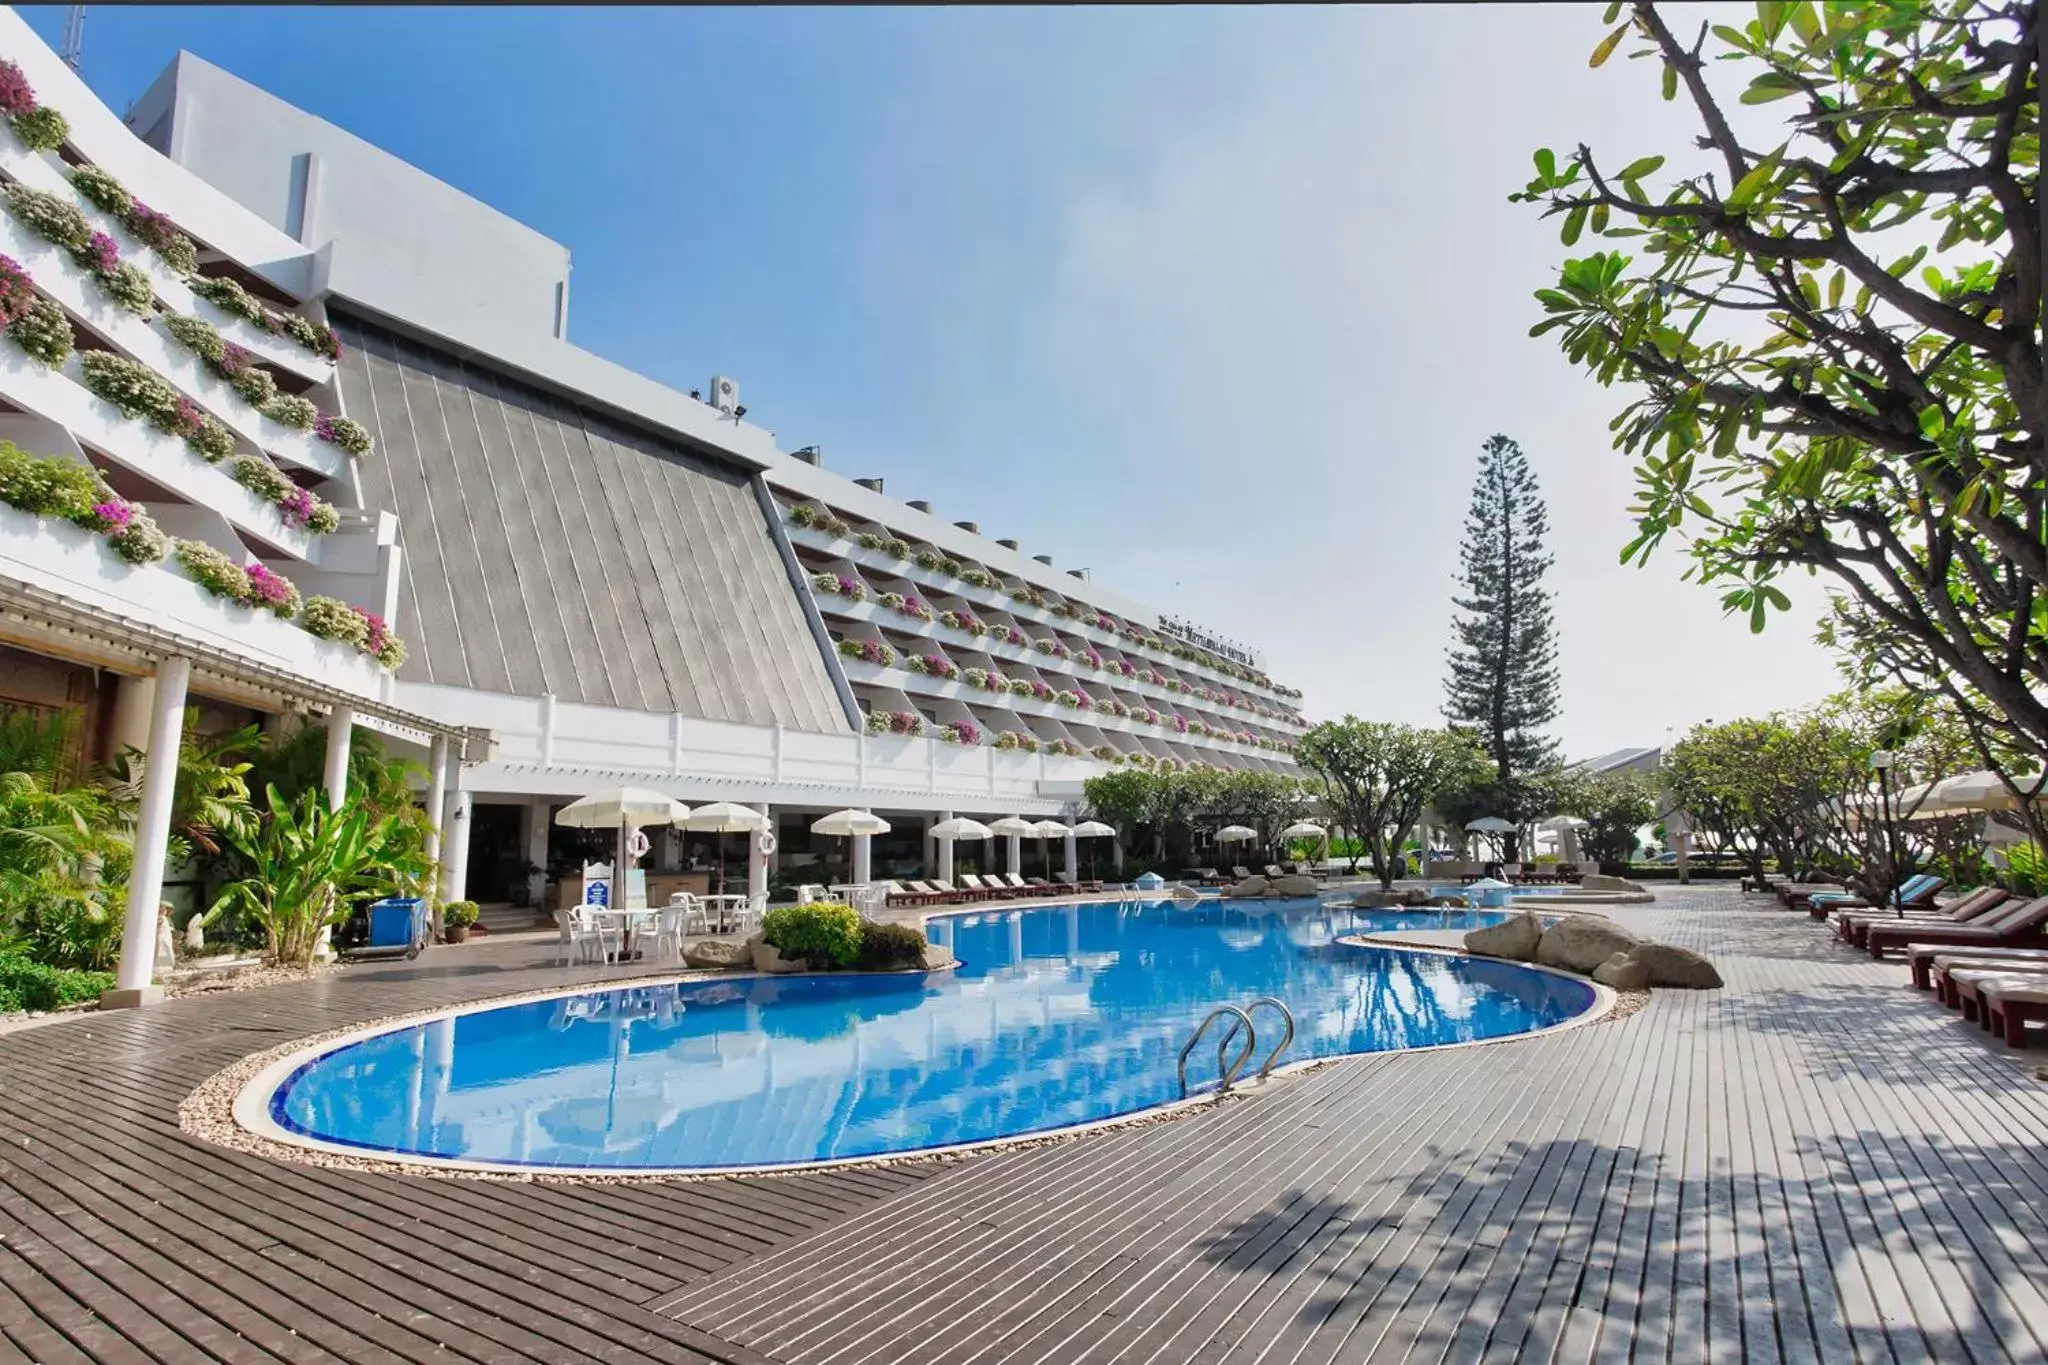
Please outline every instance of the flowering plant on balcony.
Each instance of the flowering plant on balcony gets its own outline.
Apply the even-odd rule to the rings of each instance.
[[[278,424],[294,430],[307,431],[314,430],[320,416],[319,410],[311,401],[302,397],[279,393],[261,408],[262,414]]]
[[[12,116],[33,111],[38,106],[31,86],[17,64],[10,60],[0,59],[0,115]]]
[[[1068,757],[1083,757],[1085,752],[1078,743],[1070,739],[1063,738],[1050,742],[1046,747],[1048,753],[1059,756]]]
[[[0,254],[0,329],[10,325],[33,305],[37,297],[32,278],[22,265],[10,258]]]
[[[1037,652],[1045,655],[1058,657],[1063,659],[1068,657],[1068,651],[1065,645],[1055,639],[1049,637],[1038,639],[1032,643]]]
[[[1186,766],[1182,761],[1171,758],[1159,758],[1157,762],[1157,770],[1162,773],[1175,773],[1185,770]]]
[[[977,667],[969,667],[962,675],[962,680],[970,686],[995,693],[1008,693],[1010,684],[1008,679],[998,672]]]
[[[964,719],[949,723],[941,732],[939,737],[946,742],[963,745],[979,745],[982,741],[982,731],[973,721]]]
[[[871,551],[888,554],[899,559],[908,558],[908,549],[906,543],[900,539],[886,536],[878,532],[869,531],[860,533],[857,540],[862,547]]]
[[[870,710],[864,713],[863,729],[871,734],[887,733],[890,727],[890,713],[882,710]]]
[[[1082,608],[1070,601],[1063,600],[1051,606],[1050,610],[1059,617],[1070,620],[1078,620],[1082,614]]]
[[[955,680],[959,675],[958,665],[949,659],[935,654],[913,655],[906,657],[905,667],[910,671],[947,680]]]
[[[940,623],[950,628],[977,636],[988,634],[989,628],[970,612],[949,610],[939,614]]]
[[[928,548],[917,551],[913,560],[928,572],[949,577],[958,577],[961,573],[961,567],[958,561],[952,559],[933,549]]]
[[[888,713],[889,723],[888,727],[891,733],[913,737],[923,734],[925,727],[924,719],[918,712],[906,710],[896,710]]]
[[[818,591],[848,598],[855,601],[866,601],[866,585],[859,580],[850,576],[828,571],[813,573],[811,580],[813,588]]]
[[[1124,760],[1123,755],[1111,745],[1103,744],[1094,746],[1090,751],[1093,757],[1101,761],[1114,764],[1121,764]]]
[[[908,616],[928,622],[933,619],[933,610],[915,594],[904,596],[895,609]]]
[[[1098,651],[1091,647],[1086,647],[1081,657],[1094,669],[1101,670],[1105,667],[1104,659]]]
[[[965,582],[985,590],[993,590],[999,586],[999,580],[991,573],[980,568],[956,569],[954,574]]]
[[[288,523],[318,533],[330,532],[338,528],[338,513],[334,507],[296,484],[273,465],[255,456],[241,454],[229,467],[230,478],[277,508]]]
[[[209,545],[195,540],[181,539],[175,543],[174,556],[187,575],[211,594],[247,605],[253,595],[247,572],[231,558]]]
[[[1097,708],[1100,712],[1122,718],[1130,717],[1131,711],[1127,705],[1114,698],[1109,698],[1098,703]]]
[[[1136,667],[1127,660],[1118,660],[1113,666],[1114,670],[1121,676],[1129,678],[1136,676]]]
[[[1145,672],[1145,679],[1155,685],[1165,686],[1168,680],[1164,674],[1155,668],[1148,668]]]
[[[1116,633],[1118,629],[1118,624],[1115,619],[1107,613],[1098,611],[1093,618],[1093,623],[1097,629],[1111,633]]]
[[[137,200],[112,174],[97,166],[88,164],[75,167],[69,172],[72,185],[91,202],[123,223],[140,240],[164,260],[166,266],[181,276],[190,275],[197,267],[198,253],[196,245],[178,229],[171,219]]]
[[[999,733],[993,743],[993,748],[1004,751],[1038,752],[1040,745],[1036,737],[1011,730],[1007,730]]]
[[[52,108],[39,104],[27,79],[15,63],[0,58],[0,113],[6,116],[17,138],[31,151],[55,151],[68,139],[69,129],[61,114]]]
[[[1054,689],[1050,685],[1039,679],[1026,680],[1030,695],[1042,702],[1048,702],[1054,699],[1056,694]]]
[[[1086,699],[1082,694],[1070,689],[1063,689],[1057,692],[1055,699],[1060,705],[1075,709],[1085,709],[1087,705]]]
[[[896,660],[896,654],[893,648],[881,641],[848,639],[840,639],[837,646],[838,653],[849,658],[856,658],[868,663],[883,666],[893,665]]]
[[[287,336],[306,350],[330,360],[338,360],[343,352],[339,337],[332,327],[296,313],[276,310],[263,303],[234,280],[223,276],[197,276],[191,282],[192,290],[224,311],[242,318],[269,334]],[[150,240],[140,224],[131,218],[130,227],[146,240]]]
[[[54,368],[62,364],[72,351],[75,339],[69,318],[61,306],[46,298],[38,297],[7,326],[7,335],[27,353],[47,366]]]
[[[269,611],[282,619],[291,620],[299,614],[301,603],[298,590],[291,582],[276,574],[258,561],[252,559],[243,569],[249,583],[248,605]]]
[[[1173,726],[1177,733],[1183,734],[1188,733],[1190,726],[1189,721],[1184,717],[1176,714],[1173,718]]]
[[[1034,608],[1043,609],[1046,605],[1045,594],[1030,584],[1020,583],[1009,588],[1008,593],[1013,600],[1020,601]]]
[[[311,427],[316,438],[333,445],[354,456],[368,456],[373,448],[372,437],[365,426],[346,417],[318,411]]]

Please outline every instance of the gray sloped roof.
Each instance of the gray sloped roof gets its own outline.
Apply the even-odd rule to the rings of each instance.
[[[377,451],[361,463],[365,505],[398,514],[406,569],[399,630],[411,652],[399,675],[408,680],[739,722],[843,733],[849,725],[750,475],[690,449],[635,431],[575,403],[368,322],[336,313],[345,348],[339,380],[347,413],[371,429]]]

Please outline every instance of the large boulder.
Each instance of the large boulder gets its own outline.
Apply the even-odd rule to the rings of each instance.
[[[1643,990],[1651,984],[1649,969],[1636,959],[1632,953],[1614,953],[1592,972],[1592,980],[1617,990]]]
[[[1576,915],[1565,918],[1543,932],[1534,959],[1538,964],[1566,969],[1583,975],[1589,974],[1617,953],[1626,953],[1644,941],[1604,919],[1591,916]]]
[[[753,961],[753,942],[724,938],[711,938],[685,942],[683,957],[686,966],[703,969],[736,969],[751,966]]]
[[[1409,888],[1399,893],[1402,905],[1409,907],[1426,907],[1430,900],[1430,893],[1422,888]]]
[[[1466,896],[1460,895],[1436,895],[1429,898],[1427,903],[1430,908],[1469,908],[1470,902]]]
[[[1355,894],[1352,903],[1353,908],[1364,909],[1376,909],[1400,907],[1406,904],[1403,892],[1396,890],[1367,889]]]
[[[956,960],[955,955],[949,947],[941,944],[928,942],[923,949],[923,968],[928,971],[935,971],[954,967]]]
[[[1222,894],[1229,898],[1250,898],[1263,897],[1270,894],[1268,880],[1262,876],[1255,875],[1223,889]]]
[[[783,955],[780,950],[764,941],[755,940],[752,944],[752,962],[755,970],[772,974],[784,974],[808,971],[808,960],[802,956],[791,957]]]
[[[1631,960],[1643,969],[1649,986],[1688,989],[1713,989],[1723,986],[1722,976],[1710,961],[1696,952],[1674,946],[1644,942],[1630,952]]]
[[[1313,876],[1298,874],[1289,874],[1271,880],[1268,885],[1268,894],[1278,897],[1297,898],[1318,896],[1321,890],[1320,885]]]
[[[1582,876],[1579,882],[1580,890],[1594,892],[1637,894],[1648,894],[1643,886],[1621,877],[1593,873]]]
[[[1528,961],[1534,958],[1544,934],[1542,923],[1534,914],[1526,911],[1502,923],[1466,932],[1463,941],[1465,949],[1475,955],[1519,961]]]

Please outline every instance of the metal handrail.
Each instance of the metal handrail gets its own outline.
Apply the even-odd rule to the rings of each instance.
[[[1218,1040],[1219,1095],[1227,1091],[1256,1048],[1256,1031],[1250,1016],[1243,1010],[1231,1005],[1221,1005],[1212,1010],[1190,1036],[1180,1052],[1178,1062],[1179,1091],[1182,1098],[1188,1095],[1187,1072],[1187,1059],[1209,1028],[1217,1019],[1227,1016],[1231,1017],[1231,1026]],[[1241,1028],[1245,1034],[1245,1043],[1235,1058],[1225,1065],[1226,1048]]]
[[[1284,1024],[1284,1033],[1280,1040],[1267,1055],[1257,1074],[1257,1078],[1261,1080],[1266,1078],[1279,1057],[1291,1044],[1295,1037],[1296,1025],[1290,1009],[1284,1002],[1276,998],[1268,996],[1255,999],[1245,1006],[1243,1013],[1248,1017],[1262,1005],[1279,1011]]]

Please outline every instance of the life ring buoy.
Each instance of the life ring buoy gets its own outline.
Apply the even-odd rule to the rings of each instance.
[[[644,830],[634,829],[627,840],[627,851],[630,858],[637,859],[645,856],[651,848],[651,842]]]
[[[778,847],[776,833],[770,830],[762,830],[756,837],[756,849],[764,857],[773,855]]]

